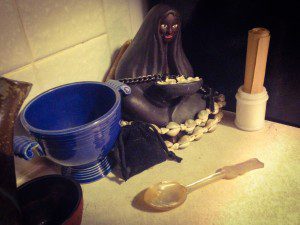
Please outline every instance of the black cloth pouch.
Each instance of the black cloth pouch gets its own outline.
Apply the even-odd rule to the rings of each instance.
[[[117,142],[117,148],[114,155],[115,155],[116,162],[120,165],[121,169],[122,176],[125,181],[131,177],[155,165],[165,161],[167,159],[173,160],[181,163],[182,158],[176,156],[174,152],[169,151],[162,138],[153,125],[147,123],[141,122],[132,122],[131,125],[123,126]]]

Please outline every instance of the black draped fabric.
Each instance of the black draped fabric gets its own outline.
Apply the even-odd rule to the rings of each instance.
[[[132,42],[122,57],[122,58],[118,65],[116,72],[116,79],[135,77],[152,74],[162,74],[167,63],[170,75],[180,75],[193,76],[193,70],[182,48],[181,35],[181,24],[179,24],[179,29],[173,40],[169,43],[164,42],[159,32],[159,21],[171,13],[179,18],[179,13],[167,5],[159,4],[152,8],[147,15],[143,23]]]
[[[114,152],[116,162],[120,165],[122,174],[124,180],[126,180],[133,176],[142,172],[159,163],[166,161],[167,159],[175,161],[179,163],[181,162],[182,158],[176,156],[174,152],[169,151],[164,141],[158,132],[153,125],[142,122],[133,122],[132,125],[123,126],[117,142],[117,151]]]

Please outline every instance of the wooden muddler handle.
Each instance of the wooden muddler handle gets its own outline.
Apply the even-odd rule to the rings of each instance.
[[[224,174],[223,179],[232,179],[237,177],[238,176],[255,169],[263,168],[264,166],[264,164],[257,159],[255,158],[254,158],[244,162],[230,166],[226,166],[217,170],[216,172],[222,172],[220,173]]]
[[[247,93],[254,94],[263,92],[263,87],[265,75],[267,59],[270,39],[270,33],[267,29],[263,28],[252,28],[248,33],[248,39],[246,59],[245,75],[244,82],[243,91]]]

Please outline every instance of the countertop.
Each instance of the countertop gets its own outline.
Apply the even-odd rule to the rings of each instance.
[[[254,132],[247,132],[239,130],[234,126],[234,114],[226,112],[222,122],[213,133],[205,134],[201,140],[194,142],[186,149],[176,151],[177,155],[183,158],[181,164],[171,161],[167,161],[153,167],[146,171],[131,178],[127,182],[123,182],[112,173],[97,182],[82,185],[84,200],[83,225],[133,225],[137,224],[154,225],[162,224],[166,225],[201,224],[208,225],[212,224],[219,225],[284,224],[282,225],[300,224],[300,179],[299,175],[300,155],[300,129],[293,127],[267,121],[264,129]],[[219,168],[248,160],[251,158],[257,158],[265,164],[265,168],[252,171],[233,180],[222,180],[204,187],[191,193],[184,204],[177,208],[166,212],[154,212],[137,201],[142,191],[151,185],[163,180],[176,180],[183,184],[188,184],[212,173]],[[16,171],[19,185],[24,182],[35,177],[58,172],[59,168],[45,159],[34,159],[30,163],[16,157]]]

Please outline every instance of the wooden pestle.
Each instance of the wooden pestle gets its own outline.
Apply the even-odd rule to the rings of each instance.
[[[247,93],[254,94],[263,92],[263,87],[265,75],[267,59],[270,39],[270,33],[267,29],[263,28],[252,28],[248,33],[248,42],[247,47],[246,62],[244,82],[243,91]]]
[[[17,200],[17,191],[15,171],[14,162],[13,143],[14,125],[16,119],[19,111],[23,102],[27,96],[31,88],[31,84],[25,82],[15,81],[1,77],[0,78],[0,224],[9,224],[13,225],[18,224],[22,224],[21,219],[21,211],[18,205]]]

